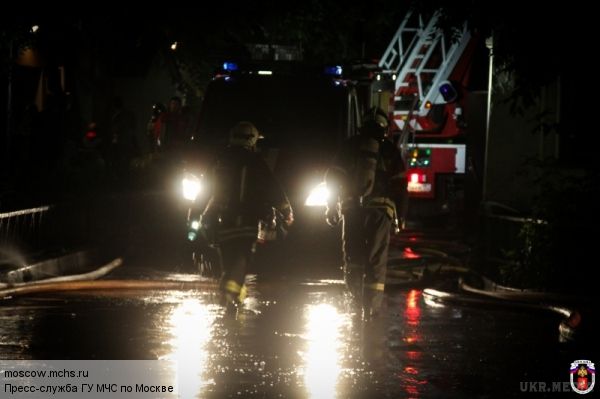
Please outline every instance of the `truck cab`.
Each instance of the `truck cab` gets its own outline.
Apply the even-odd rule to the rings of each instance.
[[[335,256],[339,255],[338,232],[325,224],[323,207],[307,207],[305,202],[311,190],[320,183],[331,159],[344,139],[356,134],[360,121],[356,92],[352,82],[343,79],[341,67],[337,66],[317,67],[296,62],[277,62],[242,64],[225,62],[208,86],[201,108],[194,140],[194,147],[187,164],[188,171],[196,175],[206,171],[218,149],[226,145],[230,129],[240,121],[252,122],[264,138],[258,141],[258,149],[273,171],[287,194],[293,207],[296,221],[290,230],[284,246],[288,262],[307,262],[306,254],[314,254],[315,258],[323,259],[323,253],[335,248]],[[204,206],[203,200],[200,196],[194,204],[195,210],[191,215],[199,214]],[[191,216],[192,222],[197,216]]]

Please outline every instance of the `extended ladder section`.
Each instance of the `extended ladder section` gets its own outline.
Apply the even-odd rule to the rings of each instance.
[[[434,105],[447,103],[453,100],[450,93],[454,91],[449,83],[448,79],[471,38],[465,23],[461,30],[454,32],[450,37],[436,26],[440,16],[437,11],[429,19],[420,14],[408,13],[405,17],[379,63],[379,67],[395,76],[395,88],[393,113],[395,122],[400,130],[404,130],[406,121],[410,121],[410,127],[414,130],[422,130],[425,119]]]

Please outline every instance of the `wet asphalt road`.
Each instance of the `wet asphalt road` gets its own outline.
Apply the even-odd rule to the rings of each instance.
[[[339,281],[321,281],[254,284],[243,310],[235,316],[225,314],[214,291],[112,291],[60,294],[47,294],[4,301],[0,307],[0,359],[173,359],[185,365],[196,389],[187,397],[251,397],[342,398],[401,397],[422,398],[516,397],[522,395],[523,383],[568,381],[570,361],[589,357],[589,348],[558,343],[558,319],[554,314],[518,310],[447,305],[425,301],[422,289],[390,289],[386,296],[386,312],[377,320],[367,323],[361,321],[350,304]]]
[[[380,318],[367,323],[361,321],[344,291],[339,270],[330,264],[326,269],[334,272],[324,278],[313,275],[311,267],[286,278],[264,279],[260,276],[253,282],[244,307],[237,315],[226,315],[214,290],[114,290],[64,293],[57,292],[5,299],[0,302],[0,359],[98,359],[115,360],[138,359],[173,359],[185,367],[189,388],[184,397],[213,398],[231,397],[334,398],[496,398],[530,396],[539,383],[569,382],[569,363],[580,358],[594,361],[595,347],[588,343],[559,343],[559,315],[545,311],[506,307],[492,307],[433,302],[423,295],[423,285],[387,286],[384,311]],[[165,247],[156,243],[170,226],[161,225],[154,236],[138,224],[131,222],[127,245],[120,245],[127,255],[125,265],[110,278],[197,280],[200,276],[172,265],[180,243]],[[403,249],[399,243],[391,255],[396,258]],[[545,393],[535,392],[536,397],[543,397]]]

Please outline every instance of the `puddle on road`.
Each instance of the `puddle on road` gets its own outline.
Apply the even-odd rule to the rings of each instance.
[[[518,311],[457,307],[425,302],[420,290],[393,290],[386,294],[386,312],[382,317],[368,324],[361,323],[338,281],[314,281],[307,284],[259,284],[251,289],[245,308],[235,317],[226,316],[215,291],[135,291],[48,295],[10,300],[0,304],[0,357],[7,359],[169,359],[178,361],[177,377],[184,397],[209,397],[240,396],[317,398],[394,396],[409,397],[469,397],[505,387],[508,392],[519,393],[519,381],[544,378],[560,381],[560,376],[551,373],[572,355],[556,343],[556,319],[542,314],[525,314]]]

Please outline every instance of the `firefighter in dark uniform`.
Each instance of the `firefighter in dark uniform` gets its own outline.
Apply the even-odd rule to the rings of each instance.
[[[223,303],[230,311],[242,303],[246,295],[244,283],[247,268],[257,240],[259,221],[264,220],[271,222],[275,211],[280,213],[282,221],[289,226],[293,221],[293,212],[286,195],[262,157],[256,151],[257,140],[262,137],[252,123],[243,121],[232,128],[228,147],[217,158],[210,179],[212,183],[212,194],[202,215],[202,224],[211,228],[217,226],[215,234],[216,242],[220,252],[223,269],[220,286]]]
[[[368,319],[377,314],[382,304],[386,273],[389,240],[392,227],[399,231],[397,211],[403,209],[406,199],[406,180],[404,164],[399,150],[386,136],[389,122],[385,113],[376,107],[366,112],[359,135],[350,138],[344,143],[326,174],[326,184],[332,192],[326,213],[327,222],[331,225],[337,225],[343,219],[344,280],[353,298],[362,306],[364,319]]]

